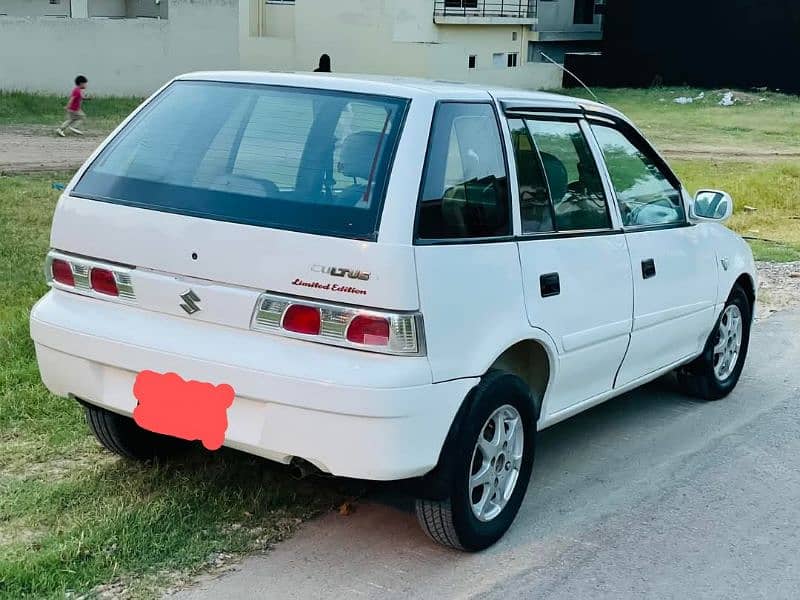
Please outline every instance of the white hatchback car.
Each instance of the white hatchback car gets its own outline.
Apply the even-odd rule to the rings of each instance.
[[[724,397],[736,386],[745,361],[756,293],[754,258],[745,242],[721,224],[732,212],[732,199],[723,192],[703,191],[691,198],[666,163],[622,114],[601,104],[561,96],[402,79],[317,75],[216,72],[180,76],[151,97],[105,141],[68,185],[55,211],[46,270],[51,289],[31,311],[31,331],[43,380],[52,393],[82,401],[90,428],[105,447],[126,457],[148,459],[174,449],[177,438],[203,439],[208,448],[224,445],[303,469],[369,480],[413,480],[419,521],[433,540],[474,552],[501,538],[520,508],[532,472],[536,432],[673,370],[688,393],[710,400]],[[172,387],[148,397],[141,379],[169,375]],[[222,409],[212,407],[198,390],[226,389],[232,396]],[[146,400],[151,419],[135,417]]]

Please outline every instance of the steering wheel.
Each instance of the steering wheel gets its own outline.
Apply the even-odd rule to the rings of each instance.
[[[676,214],[676,209],[671,206],[665,206],[659,203],[667,202],[671,204],[668,199],[662,198],[652,200],[638,206],[630,211],[630,221],[626,224],[631,225],[652,225],[661,224],[665,222],[669,222],[670,218]],[[653,217],[645,218],[643,223],[640,219],[645,211],[653,211]],[[660,216],[664,215],[662,219],[652,218],[656,216],[656,211],[652,208],[657,205],[661,209]]]

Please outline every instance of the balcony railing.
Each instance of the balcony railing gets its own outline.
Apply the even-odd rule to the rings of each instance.
[[[536,18],[538,0],[434,0],[434,17],[467,17],[492,19],[496,18],[505,19],[523,19],[528,20]]]

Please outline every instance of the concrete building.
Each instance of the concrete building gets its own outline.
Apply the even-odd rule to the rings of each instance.
[[[595,51],[600,49],[603,36],[603,14],[605,6],[605,0],[538,0],[537,22],[533,26],[533,31],[528,45],[527,60],[534,63],[543,61],[542,52],[546,53],[549,57],[563,64],[565,53]]]
[[[336,72],[382,73],[539,89],[559,87],[562,73],[555,66],[542,62],[538,49],[547,48],[559,58],[566,51],[600,38],[600,17],[592,0],[0,0],[0,88],[64,92],[76,73],[86,73],[96,94],[146,94],[177,73],[204,69],[313,70],[321,53],[330,54]]]

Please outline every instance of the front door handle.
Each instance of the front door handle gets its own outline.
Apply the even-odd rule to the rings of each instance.
[[[540,276],[540,289],[542,298],[552,297],[560,294],[560,279],[558,273],[548,273]]]
[[[654,259],[648,259],[642,261],[641,266],[643,279],[648,279],[652,278],[656,276],[656,268],[655,264]]]

